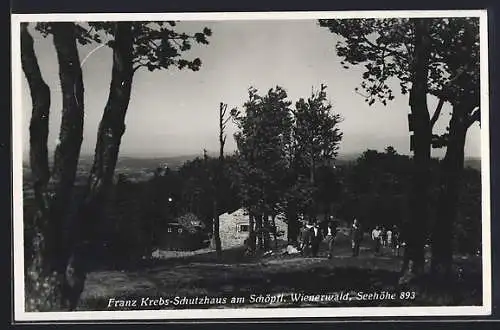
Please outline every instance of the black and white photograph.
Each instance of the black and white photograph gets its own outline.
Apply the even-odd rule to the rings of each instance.
[[[488,54],[486,10],[417,11],[114,14],[60,14],[12,15],[12,66],[13,198],[15,319],[20,321],[91,320],[160,320],[491,315],[491,294]]]

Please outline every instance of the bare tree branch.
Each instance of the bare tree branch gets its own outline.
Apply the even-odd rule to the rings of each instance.
[[[133,67],[133,73],[135,73],[138,69],[142,67],[146,67],[146,64],[142,63],[138,65]]]
[[[182,44],[180,43],[175,39],[169,39],[169,41],[171,41],[175,43],[179,48],[182,48]]]

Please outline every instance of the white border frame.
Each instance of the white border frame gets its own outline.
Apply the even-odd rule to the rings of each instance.
[[[490,171],[488,57],[487,10],[447,10],[443,11],[350,11],[328,12],[267,12],[211,13],[166,13],[82,14],[15,14],[11,16],[12,56],[12,132],[13,154],[12,178],[13,190],[14,292],[14,321],[89,321],[106,320],[110,321],[123,320],[178,320],[215,319],[226,319],[301,318],[364,317],[439,316],[471,316],[490,315],[492,307],[491,288],[490,185]],[[390,18],[394,17],[480,17],[480,68],[481,90],[481,158],[482,192],[482,246],[483,306],[435,307],[389,307],[273,308],[215,309],[110,311],[80,312],[49,312],[45,313],[25,312],[24,277],[22,155],[22,113],[18,109],[22,107],[21,86],[23,76],[20,60],[20,23],[39,21],[74,21],[159,20],[201,20],[210,21],[233,20],[305,20],[325,18]]]

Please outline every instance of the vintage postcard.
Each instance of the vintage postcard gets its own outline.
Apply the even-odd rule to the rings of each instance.
[[[15,321],[177,320],[326,318],[347,317],[457,316],[490,315],[491,301],[488,45],[486,10],[458,11],[421,11],[111,14],[45,14],[12,16],[14,252]]]

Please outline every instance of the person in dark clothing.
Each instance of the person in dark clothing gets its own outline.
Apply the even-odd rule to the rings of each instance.
[[[362,240],[363,234],[361,227],[357,219],[354,219],[353,223],[351,227],[350,235],[352,247],[352,255],[354,256],[358,256],[359,254],[360,244]]]
[[[337,227],[333,219],[330,219],[330,220],[327,227],[326,238],[328,246],[328,259],[331,259],[333,256],[333,252],[335,240],[337,233]]]
[[[381,231],[381,246],[384,247],[387,245],[387,232],[386,228],[382,226],[380,229]]]
[[[311,231],[312,225],[308,222],[301,230],[301,235],[300,233],[301,239],[301,250],[304,256],[309,256],[310,253],[312,248],[311,244],[312,242],[312,235]]]
[[[377,227],[372,231],[372,239],[374,243],[374,250],[377,255],[380,251],[380,250],[382,243],[382,232],[379,226],[375,226]]]
[[[400,238],[400,233],[397,227],[395,226],[393,226],[392,235],[392,244],[393,252],[398,258],[400,255],[400,247],[401,243]]]
[[[313,220],[313,223],[311,228],[310,229],[311,233],[310,235],[311,239],[310,243],[311,247],[312,256],[315,257],[318,255],[319,247],[322,240],[321,230],[320,230],[319,226],[315,220]]]

